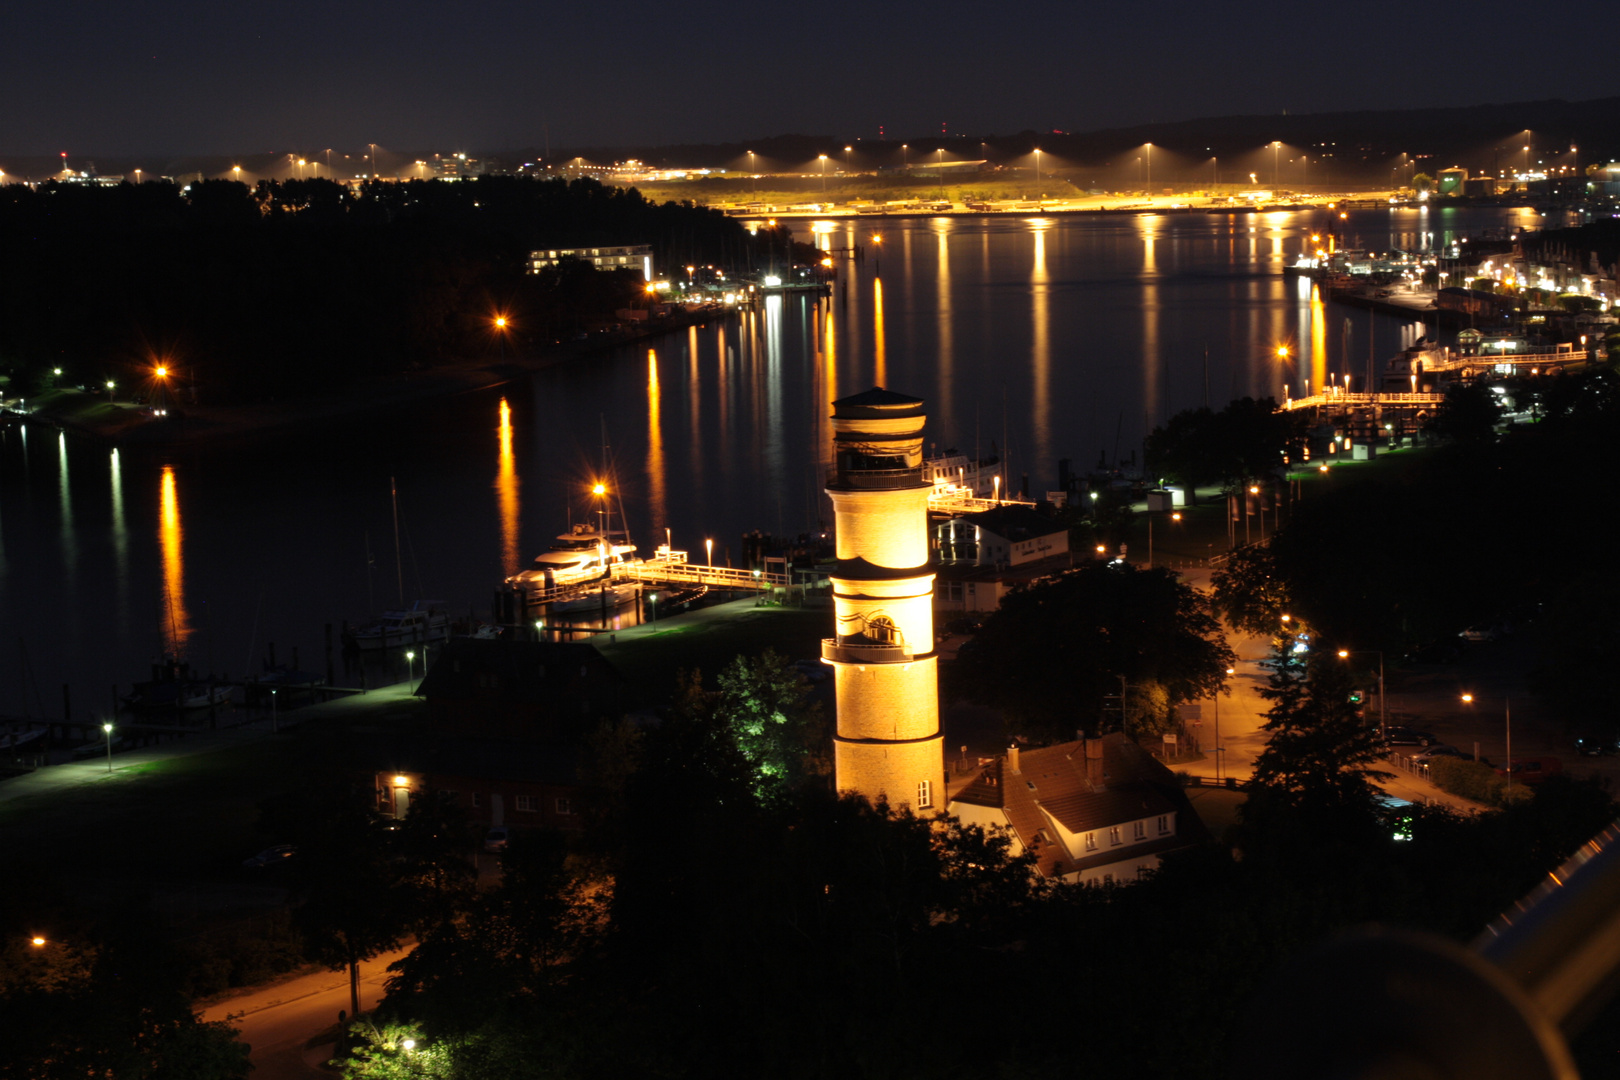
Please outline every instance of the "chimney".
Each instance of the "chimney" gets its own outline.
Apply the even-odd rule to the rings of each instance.
[[[1101,737],[1085,740],[1086,778],[1089,784],[1095,789],[1100,786],[1103,778],[1102,770],[1103,762],[1103,745]]]
[[[1014,744],[1009,747],[1007,755],[1007,766],[1009,771],[1014,774],[1021,774],[1020,759],[1020,751],[1018,745]]]

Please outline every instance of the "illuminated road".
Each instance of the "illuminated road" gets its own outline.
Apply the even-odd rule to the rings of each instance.
[[[268,986],[247,991],[202,1010],[204,1021],[226,1021],[238,1027],[241,1039],[250,1045],[254,1080],[301,1080],[332,1075],[318,1068],[332,1053],[331,1035],[340,1011],[349,1009],[348,973],[324,971]],[[402,948],[361,965],[361,1007],[366,1010],[373,1008],[382,996],[387,966],[410,951]],[[312,1037],[326,1035],[328,1040],[309,1046]]]

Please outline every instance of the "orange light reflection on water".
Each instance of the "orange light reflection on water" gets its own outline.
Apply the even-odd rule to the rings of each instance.
[[[648,349],[647,403],[648,407],[648,447],[647,468],[649,479],[649,507],[655,526],[660,527],[667,525],[669,520],[667,515],[665,465],[661,431],[661,398],[656,351]],[[694,327],[691,343],[695,354],[696,334]]]
[[[875,376],[874,385],[887,388],[885,330],[882,278],[874,278],[874,354]]]
[[[160,634],[169,653],[177,657],[182,656],[192,631],[184,598],[184,571],[182,547],[183,534],[174,469],[165,465],[161,473],[159,531],[165,604]]]
[[[506,398],[499,401],[499,438],[498,471],[495,484],[498,500],[501,528],[503,574],[510,576],[517,574],[521,568],[519,477],[516,472],[512,440],[511,410]]]
[[[1327,387],[1327,362],[1325,306],[1320,287],[1313,283],[1311,290],[1309,311],[1311,352],[1310,362],[1311,386],[1320,390]]]

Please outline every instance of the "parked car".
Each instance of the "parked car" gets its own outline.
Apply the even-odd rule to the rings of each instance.
[[[509,837],[508,829],[503,826],[497,826],[489,829],[486,833],[483,844],[483,851],[491,853],[497,853],[502,852],[507,848]]]
[[[1436,741],[1433,733],[1412,729],[1407,726],[1391,726],[1387,727],[1384,742],[1389,745],[1415,745],[1423,747],[1428,747]]]
[[[296,848],[292,845],[277,845],[265,849],[243,861],[242,867],[252,869],[258,869],[282,865],[296,855]]]
[[[1478,625],[1466,628],[1460,632],[1458,636],[1465,641],[1474,642],[1492,642],[1498,640],[1500,633],[1495,626]]]
[[[1620,736],[1609,734],[1584,734],[1574,738],[1574,751],[1581,756],[1610,756],[1620,753]]]
[[[1498,775],[1505,776],[1528,785],[1538,783],[1562,771],[1561,761],[1557,757],[1544,756],[1538,758],[1510,760],[1507,765],[1496,769]]]
[[[1436,744],[1413,755],[1411,759],[1414,763],[1427,764],[1440,757],[1469,758],[1471,755],[1454,746],[1443,744]]]
[[[1452,663],[1459,659],[1461,652],[1455,644],[1444,642],[1421,645],[1409,650],[1403,657],[1403,662],[1410,664],[1443,664]]]

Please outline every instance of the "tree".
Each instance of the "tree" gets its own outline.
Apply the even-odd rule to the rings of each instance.
[[[1411,179],[1411,185],[1414,190],[1421,193],[1430,191],[1434,183],[1434,178],[1430,175],[1426,173],[1415,173]]]
[[[1503,412],[1500,401],[1489,385],[1482,381],[1452,383],[1447,390],[1444,399],[1434,415],[1425,422],[1424,430],[1450,442],[1473,446],[1489,443],[1495,439],[1495,426]]]
[[[419,934],[453,919],[469,904],[475,888],[477,872],[471,857],[473,850],[473,834],[463,811],[448,792],[422,792],[411,800],[407,813],[391,840],[396,859],[394,867],[399,879],[402,915]]]
[[[1364,722],[1350,696],[1355,681],[1346,666],[1324,659],[1311,663],[1303,673],[1280,669],[1261,693],[1272,702],[1264,728],[1268,735],[1267,746],[1256,759],[1250,798],[1242,810],[1244,826],[1259,827],[1271,842],[1293,846],[1322,842],[1331,836],[1369,837],[1378,820],[1378,780],[1390,775],[1375,768],[1382,755],[1377,730]]]
[[[1078,568],[1019,589],[1008,595],[948,671],[947,689],[959,697],[995,708],[1011,731],[1050,742],[1074,737],[1076,729],[1100,730],[1104,698],[1121,693],[1121,677],[1127,684],[1154,683],[1162,690],[1164,710],[1217,692],[1234,657],[1204,596],[1161,567],[1145,571],[1128,564],[1090,562]]]
[[[1286,459],[1296,459],[1303,432],[1303,419],[1280,408],[1274,399],[1245,397],[1231,401],[1217,413],[1206,408],[1178,412],[1164,427],[1156,428],[1148,437],[1145,455],[1151,475],[1175,480],[1188,487],[1219,482],[1231,487],[1248,478],[1272,474]]]
[[[294,922],[303,935],[310,958],[331,969],[349,971],[352,1014],[359,1014],[359,964],[398,946],[410,914],[398,865],[392,857],[388,834],[375,810],[370,791],[361,789],[328,788],[326,796],[311,794],[301,830],[285,834],[294,837],[297,853],[291,867],[299,901],[294,909]]]
[[[831,774],[830,733],[819,702],[812,698],[809,682],[780,655],[769,649],[753,660],[739,656],[719,674],[719,690],[709,698],[709,714],[713,722],[728,735],[751,768],[756,795],[765,800],[780,798],[789,790]]]
[[[1277,566],[1274,551],[1270,546],[1249,545],[1231,552],[1211,576],[1213,605],[1235,629],[1257,636],[1274,637],[1279,631],[1282,615],[1289,612],[1291,605],[1288,587]]]

